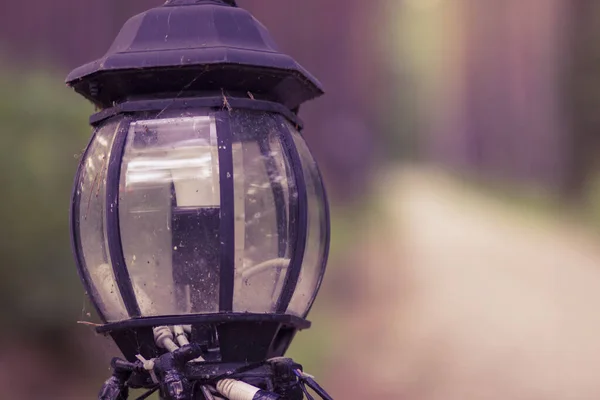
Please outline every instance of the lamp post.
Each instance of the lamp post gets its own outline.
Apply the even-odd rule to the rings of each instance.
[[[99,399],[127,399],[128,387],[158,390],[163,399],[198,399],[229,398],[233,400],[270,399],[302,399],[308,385],[325,399],[330,397],[293,360],[282,358],[297,331],[311,326],[306,319],[323,277],[329,244],[329,220],[327,200],[318,169],[300,133],[303,126],[297,115],[300,104],[323,94],[320,84],[292,58],[279,52],[266,29],[232,0],[169,0],[162,6],[132,17],[124,26],[105,57],[73,70],[66,82],[100,109],[90,120],[95,131],[80,163],[75,182],[71,208],[72,245],[80,276],[103,323],[96,331],[111,335],[126,359],[113,359],[113,376],[104,384]]]

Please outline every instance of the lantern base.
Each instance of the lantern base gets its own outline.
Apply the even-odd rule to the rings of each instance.
[[[297,331],[309,328],[312,323],[294,315],[282,314],[234,313],[215,313],[211,314],[194,314],[170,316],[142,317],[102,325],[95,330],[99,333],[110,334],[128,361],[135,361],[138,354],[147,359],[158,357],[166,351],[155,344],[152,328],[159,326],[191,326],[192,330],[190,341],[200,345],[209,353],[210,359],[222,362],[258,362],[269,358],[283,356]]]

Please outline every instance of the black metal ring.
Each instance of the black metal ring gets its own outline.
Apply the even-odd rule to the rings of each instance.
[[[311,322],[307,320],[293,315],[283,314],[239,313],[210,313],[208,314],[194,314],[132,318],[132,319],[106,324],[96,328],[97,333],[105,333],[139,328],[159,326],[165,325],[169,326],[176,325],[194,325],[209,324],[218,325],[233,322],[277,322],[300,330],[310,328]]]
[[[96,125],[109,118],[120,113],[129,113],[149,111],[158,111],[158,117],[167,109],[185,109],[205,107],[217,110],[224,110],[229,108],[238,109],[245,109],[272,112],[281,114],[300,130],[302,129],[303,123],[297,115],[282,104],[270,101],[257,99],[237,97],[233,96],[215,96],[213,93],[204,97],[194,97],[163,99],[132,100],[121,103],[94,114],[90,117],[90,125]]]

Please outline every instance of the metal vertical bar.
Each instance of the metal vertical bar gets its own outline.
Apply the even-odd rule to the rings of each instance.
[[[285,120],[282,116],[276,115],[277,126],[281,133],[281,139],[285,150],[290,160],[290,165],[293,171],[297,193],[297,203],[290,198],[290,225],[293,226],[295,233],[295,245],[288,269],[285,278],[281,294],[278,300],[276,310],[279,313],[284,313],[287,309],[296,288],[300,274],[302,266],[306,244],[308,225],[308,202],[306,186],[301,159]]]
[[[119,125],[113,145],[110,154],[106,176],[106,194],[105,211],[107,243],[114,273],[117,285],[121,294],[126,309],[130,317],[138,317],[142,315],[138,304],[124,256],[121,237],[119,214],[119,188],[121,173],[122,160],[131,120],[128,118],[124,118]]]
[[[220,226],[219,230],[220,242],[220,268],[219,311],[224,312],[233,311],[233,304],[235,269],[234,261],[235,257],[235,228],[234,195],[232,135],[230,124],[230,116],[228,112],[217,112],[213,114],[215,120],[218,148],[219,170],[220,198]]]

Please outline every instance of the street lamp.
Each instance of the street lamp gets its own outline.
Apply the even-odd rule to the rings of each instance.
[[[124,26],[105,57],[73,70],[66,83],[97,106],[99,111],[90,118],[95,132],[82,158],[75,181],[71,208],[72,244],[80,276],[103,323],[96,331],[111,335],[127,360],[113,359],[113,375],[102,388],[100,399],[126,399],[129,387],[159,390],[164,399],[210,399],[224,396],[233,400],[258,399],[302,399],[307,384],[325,398],[330,398],[294,361],[282,358],[297,331],[311,326],[306,319],[323,277],[329,244],[329,219],[326,195],[317,166],[300,132],[302,124],[297,115],[300,105],[323,94],[320,83],[290,57],[278,52],[267,30],[232,0],[169,0],[166,4],[133,17]]]

